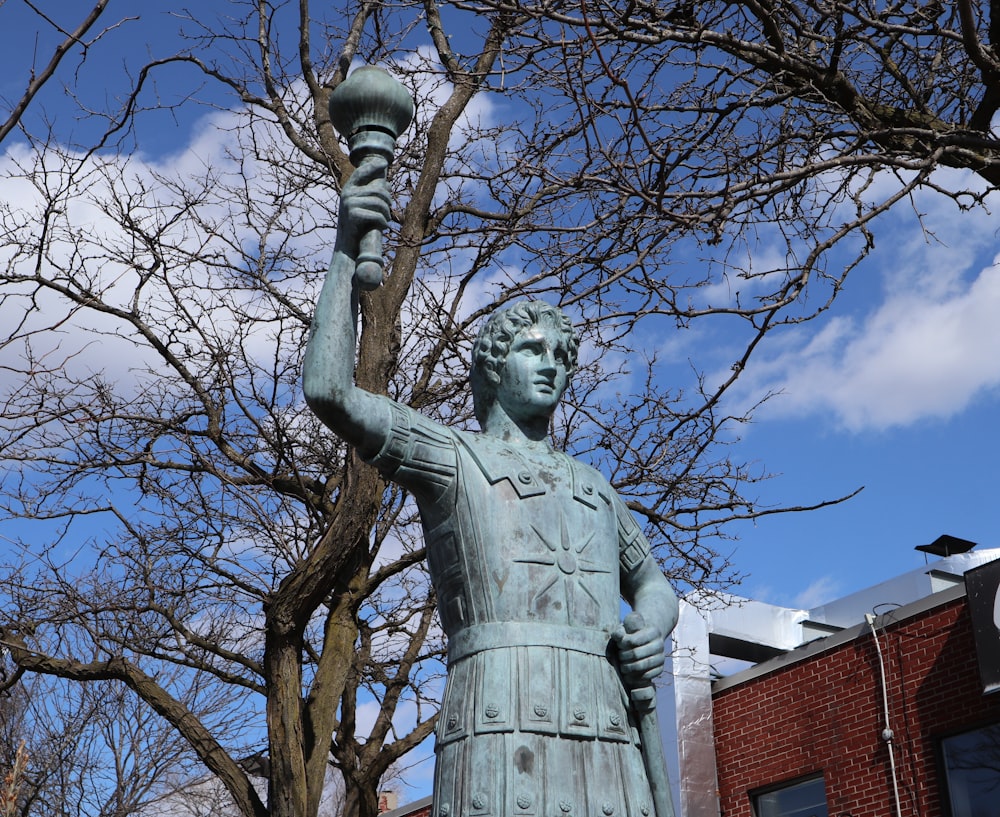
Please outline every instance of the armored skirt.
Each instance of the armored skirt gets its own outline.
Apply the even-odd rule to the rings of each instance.
[[[492,437],[444,428],[389,400],[393,429],[373,462],[387,476],[412,491],[419,507],[442,627],[449,638],[448,678],[436,734],[436,764],[432,817],[650,817],[653,805],[626,693],[616,668],[613,635],[620,623],[621,579],[649,556],[649,548],[632,516],[599,472],[549,448],[514,447]]]
[[[449,664],[448,686],[438,732],[433,814],[439,817],[493,815],[500,817],[570,817],[574,815],[649,817],[652,801],[620,682],[606,657],[553,647],[526,646],[481,651]]]

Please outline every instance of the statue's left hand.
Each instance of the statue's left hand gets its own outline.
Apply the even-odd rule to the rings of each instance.
[[[648,685],[663,671],[664,659],[664,636],[658,628],[646,624],[642,616],[632,612],[614,634],[614,639],[618,648],[619,669],[626,684],[631,689]]]

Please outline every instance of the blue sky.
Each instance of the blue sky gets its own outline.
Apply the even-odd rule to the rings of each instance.
[[[793,606],[818,604],[923,564],[925,556],[912,550],[946,533],[977,542],[981,547],[1000,546],[1000,507],[995,499],[1000,467],[1000,435],[996,427],[1000,395],[1000,269],[995,265],[999,248],[995,215],[987,210],[962,212],[941,196],[923,192],[876,225],[876,245],[869,259],[849,278],[846,290],[830,313],[772,345],[749,369],[742,388],[753,394],[766,386],[782,392],[762,410],[741,443],[746,456],[760,458],[778,477],[768,485],[766,495],[792,503],[843,495],[863,485],[861,494],[839,506],[811,513],[767,518],[743,529],[734,561],[750,574],[741,591],[744,595]]]
[[[809,513],[773,516],[733,527],[732,563],[746,578],[737,593],[778,604],[811,607],[923,564],[926,558],[912,549],[947,533],[978,542],[981,547],[1000,546],[1000,432],[1000,268],[996,213],[1000,200],[992,200],[992,210],[960,211],[944,199],[928,192],[901,206],[875,226],[876,246],[829,312],[812,323],[776,334],[747,370],[733,400],[748,402],[771,390],[779,393],[758,412],[733,454],[739,459],[758,461],[777,476],[759,487],[760,504],[810,504],[865,488],[858,496],[840,505]],[[142,4],[146,19],[108,34],[106,47],[93,50],[80,87],[97,103],[108,90],[92,84],[103,72],[113,78],[125,58],[167,52],[150,9],[163,9],[164,3]],[[8,65],[0,90],[8,98],[21,90],[36,42],[16,20],[22,4],[11,1],[4,6],[0,39]],[[149,158],[184,151],[198,120],[159,113],[160,126],[138,134],[138,149]],[[35,115],[66,117],[60,89],[54,85],[38,100]],[[686,349],[720,342],[705,325],[683,340]],[[38,37],[37,53],[46,55],[51,36]],[[45,5],[51,10],[74,8],[76,4],[63,0]],[[177,90],[167,85],[159,88],[163,100],[175,99]],[[89,125],[81,121],[73,127],[81,135]]]

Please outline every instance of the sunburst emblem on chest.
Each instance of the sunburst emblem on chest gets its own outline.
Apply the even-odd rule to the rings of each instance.
[[[588,559],[588,551],[597,533],[592,530],[582,540],[575,543],[569,531],[565,512],[560,509],[558,539],[553,535],[555,531],[545,531],[532,524],[532,528],[543,548],[538,553],[512,560],[518,563],[537,565],[536,576],[537,589],[531,594],[530,607],[535,610],[563,610],[571,619],[589,613],[596,615],[602,606],[600,598],[588,584],[588,576],[594,574],[607,574],[611,572],[611,566]]]

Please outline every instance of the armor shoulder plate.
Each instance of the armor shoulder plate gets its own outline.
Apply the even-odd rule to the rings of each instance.
[[[650,546],[634,516],[618,495],[615,493],[615,504],[618,523],[620,563],[621,568],[624,573],[629,573],[645,560],[644,559],[651,554]]]
[[[454,481],[457,471],[456,437],[458,433],[427,418],[412,409],[384,397],[389,405],[391,414],[391,429],[385,443],[380,451],[368,461],[377,467],[383,475],[420,495],[440,496]]]

